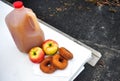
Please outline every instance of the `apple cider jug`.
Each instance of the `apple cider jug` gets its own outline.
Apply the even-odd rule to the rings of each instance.
[[[41,46],[41,45],[45,39],[44,34],[44,33],[40,27],[35,14],[31,9],[24,7],[23,2],[19,1],[17,1],[13,3],[14,9],[6,16],[5,20],[8,28],[12,36],[17,47],[21,52],[28,53],[31,48],[37,46]]]

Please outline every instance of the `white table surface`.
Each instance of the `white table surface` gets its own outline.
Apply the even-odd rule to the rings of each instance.
[[[0,81],[49,81],[47,80],[52,81],[73,81],[74,78],[84,69],[84,65],[91,57],[91,51],[80,45],[74,42],[62,34],[52,29],[46,25],[42,23],[40,23],[40,25],[43,30],[45,34],[45,38],[48,39],[50,39],[49,38],[54,40],[57,41],[61,48],[61,46],[63,46],[65,47],[73,53],[74,58],[70,61],[69,62],[69,67],[70,71],[66,71],[68,70],[66,69],[63,71],[58,71],[54,74],[51,75],[51,74],[48,75],[43,73],[42,75],[36,74],[35,75],[34,69],[36,68],[32,68],[38,65],[32,63],[29,59],[27,54],[21,53],[17,48],[5,23],[5,18],[8,13],[12,10],[13,10],[13,8],[5,3],[1,1],[0,2],[0,31],[1,35],[0,40]],[[64,76],[64,73],[64,72],[68,72],[69,73],[68,74]],[[63,75],[59,75],[60,72],[60,74],[63,74]],[[58,75],[54,75],[57,74],[59,74]]]

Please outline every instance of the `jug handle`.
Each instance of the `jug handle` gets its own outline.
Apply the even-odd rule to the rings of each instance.
[[[33,30],[36,30],[34,29],[38,28],[39,25],[35,14],[33,13],[28,13],[27,16],[28,16],[28,20]]]

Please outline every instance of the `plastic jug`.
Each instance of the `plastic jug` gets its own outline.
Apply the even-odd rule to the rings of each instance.
[[[17,1],[13,3],[14,9],[14,10],[9,13],[6,17],[5,20],[9,30],[14,40],[16,45],[21,52],[23,52],[28,53],[31,48],[37,46],[41,46],[41,45],[43,42],[45,38],[44,35],[44,33],[40,27],[35,14],[34,13],[31,9],[24,7],[23,3],[21,1]]]

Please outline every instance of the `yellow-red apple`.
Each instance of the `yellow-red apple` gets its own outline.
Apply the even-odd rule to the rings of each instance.
[[[42,45],[42,47],[44,51],[47,55],[51,55],[55,54],[58,50],[59,45],[58,44],[55,40],[49,39],[47,40],[45,40]]]
[[[45,53],[44,52],[42,49],[43,48],[37,47],[33,47],[29,52],[29,59],[34,63],[39,63],[44,60]]]

